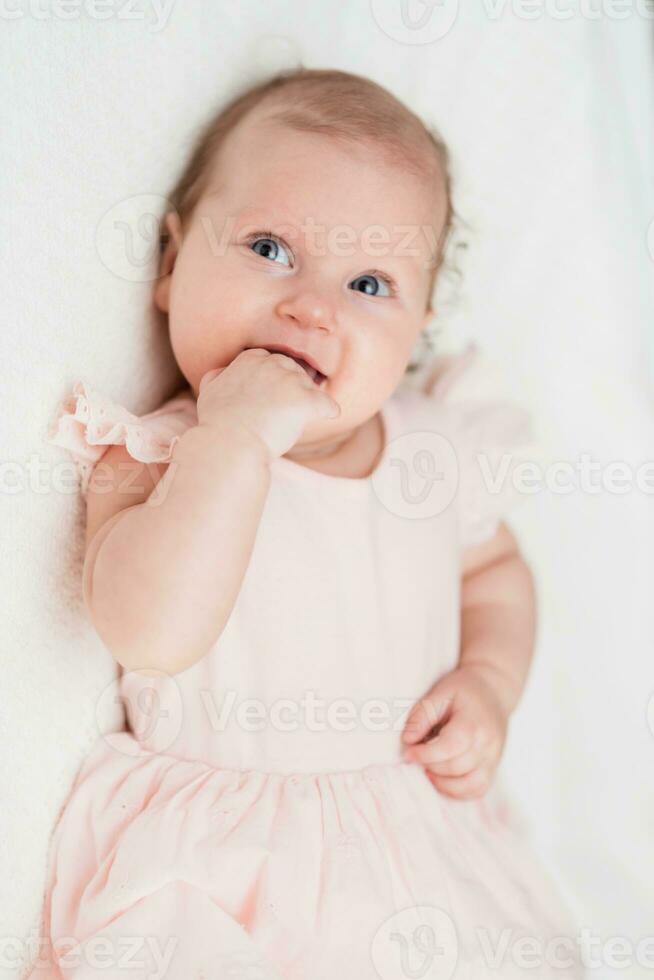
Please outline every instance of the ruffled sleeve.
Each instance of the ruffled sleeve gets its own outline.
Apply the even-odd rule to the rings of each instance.
[[[480,350],[473,341],[462,353],[436,356],[420,373],[418,388],[437,402],[444,411],[458,462],[458,483],[456,499],[462,547],[479,544],[493,536],[505,514],[528,496],[529,479],[521,479],[519,468],[524,463],[534,463],[541,459],[542,447],[535,437],[531,415],[526,409],[507,398],[503,389],[502,374]],[[533,477],[533,466],[528,476]]]
[[[78,381],[73,388],[71,396],[61,403],[58,415],[48,433],[47,442],[68,450],[78,467],[82,497],[86,497],[91,473],[110,445],[123,444],[133,458],[146,463],[170,461],[175,446],[183,432],[197,423],[195,400],[190,389],[173,396],[158,409],[142,416],[135,415],[102,393],[92,388],[82,381]]]

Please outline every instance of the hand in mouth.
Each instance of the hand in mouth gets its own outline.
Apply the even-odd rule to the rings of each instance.
[[[281,353],[291,358],[303,368],[312,380],[318,387],[322,387],[328,377],[318,369],[310,364],[302,357],[299,354],[297,355],[282,347],[271,346],[263,348],[272,353]],[[247,350],[252,348],[243,348]]]

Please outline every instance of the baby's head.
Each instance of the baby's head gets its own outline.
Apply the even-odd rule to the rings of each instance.
[[[311,440],[355,428],[372,416],[400,382],[421,332],[433,316],[432,293],[453,217],[446,146],[401,101],[369,79],[339,71],[301,69],[280,74],[237,97],[204,127],[186,167],[169,198],[174,207],[164,218],[161,262],[153,296],[157,307],[168,315],[171,344],[180,368],[197,397],[201,377],[212,368],[227,366],[244,348],[285,346],[307,354],[327,377],[322,386],[341,405],[340,417],[313,422],[303,439]]]

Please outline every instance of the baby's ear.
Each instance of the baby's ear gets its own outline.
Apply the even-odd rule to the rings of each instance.
[[[158,274],[153,293],[154,302],[158,309],[167,313],[169,308],[169,298],[171,277],[175,262],[181,242],[181,223],[177,211],[168,211],[164,217],[162,224],[160,236],[160,253]]]

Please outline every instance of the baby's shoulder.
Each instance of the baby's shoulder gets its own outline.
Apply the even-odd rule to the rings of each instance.
[[[79,380],[73,387],[71,396],[63,401],[48,438],[50,444],[67,449],[79,469],[81,494],[86,498],[93,478],[93,493],[97,496],[103,486],[108,494],[123,478],[127,481],[142,480],[144,487],[155,485],[166,470],[176,444],[187,429],[197,424],[196,401],[190,389],[179,390],[154,411],[138,416],[102,392]]]
[[[521,501],[520,468],[524,462],[532,466],[542,458],[542,448],[531,411],[514,399],[505,373],[472,342],[460,353],[438,355],[420,368],[398,394],[398,415],[403,421],[397,432],[412,434],[408,447],[416,470],[427,458],[432,473],[436,468],[450,474],[461,530],[461,539],[464,546],[480,543],[494,532],[500,518],[508,508]]]
[[[395,395],[395,402],[401,407],[407,426],[431,422],[446,429],[457,439],[465,437],[485,441],[526,435],[529,421],[529,413],[510,396],[508,379],[497,363],[482,352],[476,342],[470,342],[462,351],[441,353],[428,360],[413,375],[408,377]]]

